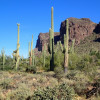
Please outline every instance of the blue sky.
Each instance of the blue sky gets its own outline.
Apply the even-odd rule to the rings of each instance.
[[[33,47],[35,47],[36,43],[36,41],[40,32],[48,32],[50,27],[51,27],[51,8],[53,5],[54,9],[54,30],[55,32],[59,32],[61,22],[70,17],[83,18],[90,18],[93,22],[98,23],[100,20],[100,0],[0,0],[0,52],[2,48],[4,48],[7,55],[11,55],[14,49],[15,50],[16,50],[17,44],[17,24],[15,23],[20,23],[20,56],[28,57],[28,42],[31,42],[32,36],[33,33],[34,40]]]

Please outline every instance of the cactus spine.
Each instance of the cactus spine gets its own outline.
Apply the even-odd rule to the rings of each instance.
[[[64,40],[65,43],[64,44],[66,43],[66,46],[64,46],[65,48],[64,61],[64,72],[66,73],[67,72],[68,64],[68,48],[69,36],[69,27],[68,18],[66,21],[66,35],[64,37],[65,42]]]
[[[51,9],[51,29],[49,29],[50,42],[49,44],[50,48],[51,59],[50,60],[50,70],[53,71],[54,69],[54,29],[53,16],[53,6]]]

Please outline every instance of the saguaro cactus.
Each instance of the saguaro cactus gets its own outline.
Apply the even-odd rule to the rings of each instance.
[[[2,56],[3,68],[4,70],[5,58],[5,53],[4,48],[1,52]]]
[[[44,43],[43,53],[42,51],[43,55],[43,67],[45,67],[45,63],[46,51],[46,45]]]
[[[33,49],[32,61],[32,65],[35,66],[35,58],[34,51]]]
[[[49,30],[50,41],[49,45],[51,57],[50,62],[50,70],[53,71],[54,69],[54,29],[53,16],[53,6],[51,9],[51,28]]]
[[[64,40],[65,40],[65,43],[64,43],[66,46],[64,46],[65,47],[65,54],[64,54],[64,72],[66,73],[67,72],[67,68],[68,68],[68,43],[69,43],[69,23],[68,23],[68,19],[66,20],[66,35],[64,35]],[[66,44],[65,43],[66,43]]]
[[[32,56],[33,50],[32,52],[33,48],[33,34],[32,36],[31,47],[31,58]]]
[[[29,54],[29,58],[30,56],[30,41],[29,43],[28,47],[29,46],[28,50]]]
[[[29,45],[29,63],[30,67],[32,64],[33,52],[33,35],[32,35],[31,48],[31,52],[30,49],[30,42]]]
[[[19,65],[20,56],[19,55],[19,46],[20,48],[19,39],[19,28],[20,24],[17,24],[18,28],[18,35],[17,46],[17,50],[13,51],[13,54],[11,55],[15,56],[16,66],[16,71]]]
[[[74,51],[75,39],[73,39],[72,42],[71,52],[73,55]]]

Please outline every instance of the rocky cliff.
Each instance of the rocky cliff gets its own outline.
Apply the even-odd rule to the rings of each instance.
[[[84,38],[92,34],[97,24],[92,22],[90,19],[86,18],[76,19],[78,18],[69,18],[69,41],[73,41],[71,40],[75,39],[75,43],[78,44],[79,44],[81,40],[84,40]],[[60,36],[62,43],[63,41],[63,37],[66,32],[66,20],[61,23],[60,32]]]
[[[90,36],[93,32],[100,33],[100,23],[98,24],[95,23],[90,20],[91,19],[85,18],[78,19],[76,18],[68,18],[69,20],[69,42],[70,42],[74,39],[75,39],[75,43],[78,44],[79,44],[81,40],[84,40],[84,38]],[[48,47],[49,39],[49,33],[40,33],[38,37],[38,38],[37,42],[36,47],[38,51],[42,51],[44,45],[45,43]],[[56,45],[57,41],[61,41],[63,44],[63,37],[66,32],[66,20],[62,22],[61,21],[60,32],[55,32],[54,35],[54,41]]]
[[[42,51],[44,45],[45,43],[47,48],[49,41],[49,33],[40,33],[38,37],[37,44],[36,43],[36,48],[38,48],[38,51]],[[57,41],[61,40],[60,39],[60,32],[54,32],[54,42],[56,45]]]

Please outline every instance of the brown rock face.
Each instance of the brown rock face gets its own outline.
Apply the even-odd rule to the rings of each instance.
[[[45,43],[47,48],[49,41],[49,33],[40,33],[38,37],[37,44],[36,43],[36,48],[38,48],[38,51],[42,51]],[[60,33],[58,32],[54,32],[54,42],[56,45],[57,41],[61,40],[60,39]]]
[[[76,18],[72,18],[72,17],[67,19],[69,19],[69,38],[70,44],[72,40],[75,39],[75,43],[78,44],[79,44],[82,39],[83,41],[85,37],[90,36],[93,32],[100,33],[100,23],[98,24],[95,23],[90,20],[91,19],[85,18],[78,19]],[[38,51],[42,51],[45,43],[47,48],[48,47],[49,41],[49,33],[40,33],[38,37],[37,44],[36,43],[36,54],[40,53],[41,52],[37,52]],[[54,43],[57,44],[57,41],[62,41],[63,44],[64,35],[66,32],[66,20],[62,22],[61,25],[60,29],[60,33],[58,32],[54,32]],[[100,37],[99,40],[100,42]]]
[[[86,18],[76,19],[78,18],[68,18],[69,20],[69,41],[72,41],[75,37],[75,43],[78,44],[79,44],[81,40],[84,40],[84,38],[92,34],[96,26],[96,23],[93,23],[90,19]],[[63,37],[66,32],[66,20],[61,23],[60,34],[60,38],[63,44]]]

